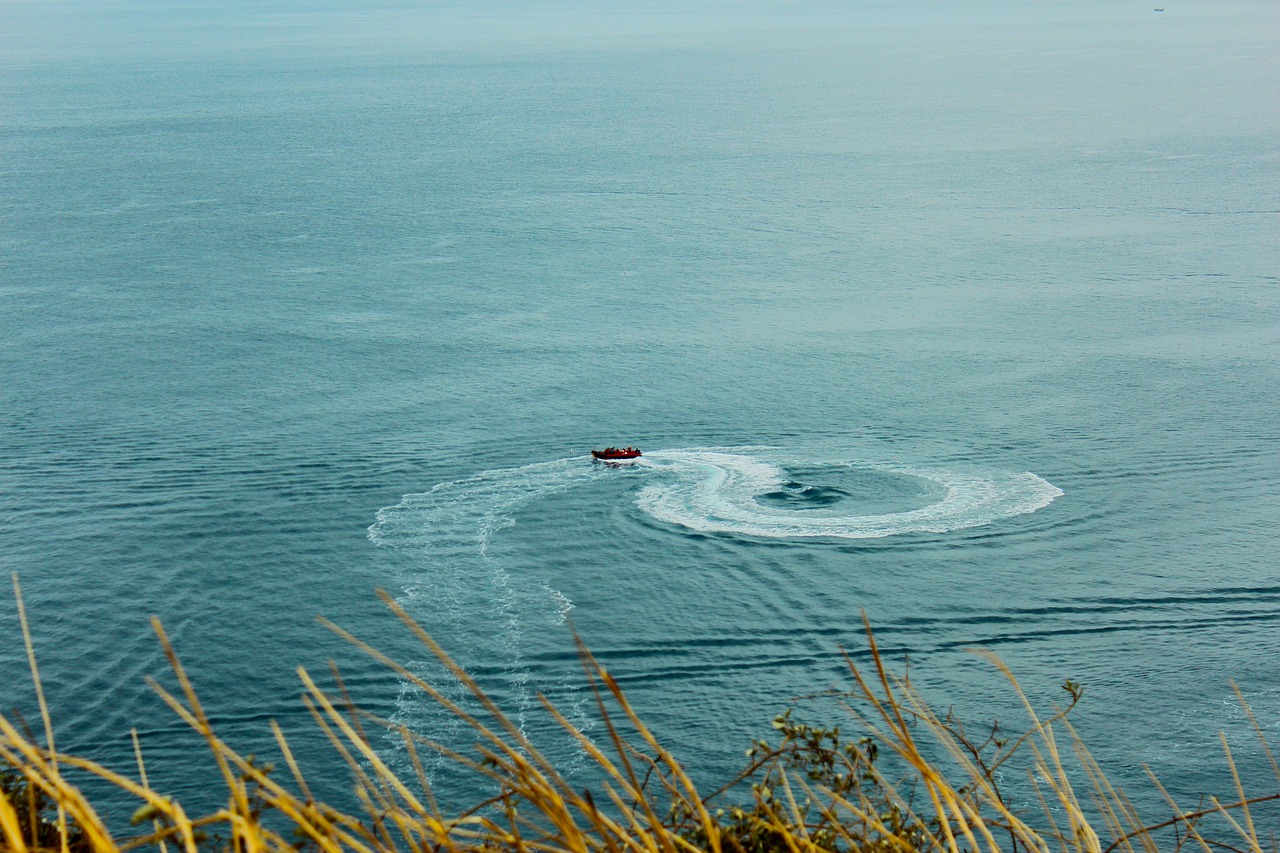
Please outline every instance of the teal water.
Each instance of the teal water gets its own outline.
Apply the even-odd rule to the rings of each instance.
[[[841,649],[862,650],[861,613],[925,692],[969,718],[1020,725],[1012,694],[969,647],[994,649],[1045,707],[1068,677],[1087,687],[1077,722],[1105,765],[1158,815],[1137,762],[1146,761],[1180,797],[1228,790],[1215,732],[1225,730],[1250,783],[1269,780],[1229,682],[1238,682],[1267,732],[1280,733],[1280,417],[1278,14],[1270,2],[1016,4],[655,5],[624,15],[587,4],[390,7],[150,4],[127,10],[70,2],[0,8],[0,567],[20,574],[61,746],[127,770],[136,725],[156,784],[202,803],[211,763],[142,679],[167,671],[147,617],[162,619],[227,741],[269,754],[269,718],[282,722],[320,789],[344,797],[348,779],[299,702],[296,665],[321,674],[334,658],[358,701],[431,737],[463,737],[432,705],[314,622],[321,613],[425,672],[424,655],[373,595],[385,588],[570,767],[579,757],[535,710],[539,691],[591,726],[569,623],[623,683],[636,707],[699,780],[715,785],[791,699],[841,683]],[[0,609],[1,705],[36,718],[13,604]],[[608,444],[639,444],[647,458],[624,469],[593,465],[587,451]]]

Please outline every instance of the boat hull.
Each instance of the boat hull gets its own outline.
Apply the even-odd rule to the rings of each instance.
[[[642,455],[639,451],[635,451],[627,452],[623,451],[615,452],[592,450],[592,456],[595,460],[613,463],[626,463],[633,462]]]

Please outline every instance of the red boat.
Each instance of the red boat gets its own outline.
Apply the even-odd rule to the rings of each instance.
[[[593,458],[606,461],[623,461],[636,459],[642,455],[640,450],[632,447],[620,448],[608,447],[602,451],[598,450],[591,450]]]

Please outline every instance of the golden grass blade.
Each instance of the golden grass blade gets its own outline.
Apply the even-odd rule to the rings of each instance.
[[[24,838],[16,809],[10,801],[7,794],[0,794],[0,830],[3,830],[4,844],[3,849],[13,851],[13,853],[27,853],[28,849]]]
[[[416,813],[426,816],[430,813],[410,790],[382,760],[376,751],[372,749],[362,731],[351,725],[313,681],[305,669],[299,668],[298,673],[308,691],[321,706],[352,744],[375,769],[377,777],[393,789]]]
[[[1280,782],[1280,769],[1269,745],[1267,738],[1250,705],[1236,683],[1231,680],[1230,685],[1239,702],[1241,707],[1245,712],[1256,735],[1276,779]]]
[[[314,803],[314,797],[296,761],[282,729],[274,719],[269,722],[273,735],[300,790],[308,803]]]
[[[1078,761],[1084,773],[1089,780],[1094,790],[1093,798],[1095,807],[1109,827],[1114,836],[1124,836],[1125,827],[1113,804],[1117,797],[1114,789],[1101,769],[1078,741],[1074,744]],[[1126,843],[1125,847],[1132,852],[1132,848]]]
[[[399,733],[421,789],[430,813],[437,818],[441,814],[424,766],[422,763],[413,739],[407,726],[399,725],[394,728]]]
[[[193,727],[204,736],[209,743],[228,790],[233,794],[238,809],[246,813],[249,808],[246,798],[216,744],[217,740],[199,699],[159,619],[154,617],[150,620],[152,627],[158,637],[165,655],[189,704],[190,717],[194,719]],[[166,701],[176,709],[176,701],[169,697]],[[153,688],[158,687],[158,683],[151,681]]]
[[[151,790],[147,776],[145,764],[143,757],[136,727],[130,729],[130,735],[141,784],[146,790]],[[167,843],[161,839],[158,843],[160,853],[168,853]],[[153,819],[152,824],[153,828],[157,833],[162,829],[159,819]]]
[[[1167,790],[1154,774],[1147,768],[1145,768],[1151,781],[1156,788],[1173,810],[1175,817],[1162,824],[1155,825],[1144,831],[1151,831],[1168,826],[1184,824],[1188,838],[1197,842],[1205,853],[1213,853],[1213,849],[1195,828],[1195,818],[1216,810],[1212,809],[1197,813],[1184,813]],[[1110,853],[1110,848],[1103,853]]]
[[[1062,853],[1069,853],[1068,846],[1050,807],[1049,803],[1044,794],[1040,780],[1035,769],[1028,769],[1027,773],[1030,786],[1035,793],[1050,828],[1053,840],[1057,841]]]
[[[335,750],[349,767],[356,779],[358,791],[376,790],[376,786],[368,776],[365,770],[349,749],[343,739],[338,736],[314,700],[309,696],[303,695],[304,705],[312,715],[313,719],[325,735]],[[371,803],[369,808],[375,812],[383,808],[390,808],[391,804],[387,803],[374,808]]]
[[[1228,809],[1221,804],[1216,797],[1210,797],[1212,802],[1219,817],[1228,823],[1247,844],[1251,853],[1261,853],[1261,848],[1253,832],[1248,830],[1237,821]],[[1226,846],[1221,842],[1217,842],[1218,846]]]
[[[619,779],[620,784],[630,787],[637,798],[643,798],[643,786],[628,756],[623,739],[612,719],[600,688],[600,674],[604,671],[602,666],[591,653],[580,636],[575,634],[574,638],[583,672],[594,697],[597,711],[608,734],[621,763],[626,776],[626,781]]]
[[[1244,816],[1247,833],[1241,830],[1241,834],[1245,836],[1254,851],[1261,851],[1257,838],[1257,834],[1249,807],[1249,802],[1246,796],[1232,752],[1224,732],[1219,731],[1219,738],[1230,772],[1233,783],[1239,796],[1239,810]]]
[[[348,691],[339,669],[335,661],[329,660],[329,668],[350,717],[353,726],[363,740],[369,741],[361,725],[357,708]]]
[[[27,617],[18,575],[15,571],[11,576],[20,623],[30,671],[45,731],[46,743],[52,757],[50,771],[56,777],[58,773],[53,725],[44,692]],[[68,830],[66,818],[61,802],[58,803],[58,826],[63,852],[67,851],[67,838]]]
[[[1129,822],[1129,826],[1133,829],[1138,829],[1144,826],[1143,822],[1137,809],[1123,789],[1113,788],[1119,808]],[[1134,837],[1141,843],[1145,853],[1159,853],[1159,848],[1149,833],[1143,833]],[[1073,737],[1079,741],[1081,749],[1087,750],[1084,746],[1083,741],[1073,729]]]

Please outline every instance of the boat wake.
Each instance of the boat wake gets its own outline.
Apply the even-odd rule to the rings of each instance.
[[[671,476],[642,488],[636,501],[640,508],[656,519],[698,531],[772,538],[814,538],[867,539],[919,533],[943,533],[982,525],[1042,509],[1064,492],[1032,473],[970,471],[849,462],[823,463],[815,468],[819,479],[851,483],[853,488],[805,484],[789,478],[782,466],[754,454],[708,450],[686,450],[649,453],[642,464]],[[867,511],[876,502],[901,505],[892,511]]]

